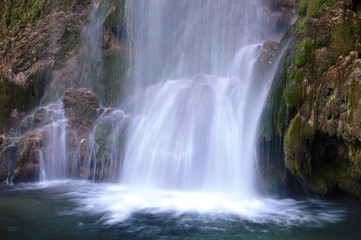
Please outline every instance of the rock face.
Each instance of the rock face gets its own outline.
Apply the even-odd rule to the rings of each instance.
[[[6,132],[13,127],[32,109],[41,102],[46,104],[60,99],[67,88],[87,87],[92,89],[106,105],[119,104],[119,98],[125,97],[120,93],[127,64],[127,48],[124,40],[126,35],[125,33],[124,0],[99,1],[79,0],[49,1],[14,1],[6,0],[0,2],[0,109],[0,132]]]
[[[298,10],[300,17],[288,35],[290,43],[290,49],[274,84],[269,103],[266,109],[270,110],[265,118],[273,121],[273,128],[270,141],[278,136],[284,137],[283,147],[285,159],[285,164],[291,175],[302,180],[303,184],[315,192],[324,195],[342,191],[361,199],[361,142],[361,104],[360,100],[361,90],[361,61],[360,57],[361,47],[360,43],[361,13],[358,3],[354,1],[340,1],[336,3],[317,1],[301,1]],[[268,135],[266,125],[264,125],[264,136]]]
[[[74,1],[68,0],[57,3],[53,1],[32,1],[30,2],[5,0],[0,2],[0,97],[0,105],[2,110],[0,113],[0,132],[5,131],[14,126],[19,122],[26,112],[35,107],[40,101],[48,84],[53,80],[53,71],[63,68],[64,63],[77,54],[80,44],[80,37],[82,28],[85,24],[87,15],[89,11],[89,0],[78,0]],[[19,119],[12,113],[18,113]]]
[[[127,50],[124,41],[125,35],[124,0],[99,1],[82,0],[48,1],[14,1],[6,0],[0,3],[0,134],[10,132],[18,148],[16,152],[16,169],[12,176],[15,182],[24,181],[34,181],[39,179],[39,153],[50,153],[55,146],[51,146],[51,137],[48,131],[57,129],[65,132],[66,140],[67,160],[70,166],[76,166],[70,171],[69,176],[79,177],[79,166],[86,168],[83,172],[88,172],[94,162],[91,156],[94,142],[92,137],[94,124],[98,116],[99,100],[95,95],[87,90],[80,90],[68,89],[81,86],[88,87],[99,96],[105,105],[118,104],[120,87],[125,71]],[[34,108],[40,101],[44,104],[58,100],[63,96],[63,109],[57,104],[40,107],[33,116],[26,116],[27,112]],[[8,138],[0,138],[0,151],[9,144]],[[67,124],[65,128],[57,124],[59,119]],[[90,175],[83,174],[84,179]]]
[[[35,131],[26,135],[21,139],[17,145],[16,160],[16,165],[13,180],[15,182],[21,182],[38,181],[40,177],[39,154],[39,148],[42,144],[43,137],[40,132]]]
[[[85,23],[87,12],[86,8],[90,1],[79,0],[73,2],[68,8],[58,11],[54,11],[49,14],[35,23],[28,23],[24,30],[16,29],[16,31],[11,39],[6,38],[0,43],[1,48],[2,58],[3,59],[0,63],[1,74],[8,80],[22,86],[28,85],[31,77],[45,71],[48,71],[56,65],[59,57],[64,59],[65,55],[69,55],[79,44],[77,39],[80,34],[81,26]],[[31,9],[17,9],[24,12],[29,11],[31,15]],[[8,3],[10,8],[14,7],[15,3]],[[45,6],[42,7],[52,8],[52,6]],[[10,13],[4,12],[5,15]]]

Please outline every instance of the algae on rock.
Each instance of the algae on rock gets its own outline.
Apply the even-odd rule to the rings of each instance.
[[[284,71],[280,72],[274,82],[274,86],[284,86],[279,88],[284,92],[278,98],[278,106],[286,106],[287,118],[276,118],[273,125],[270,138],[275,138],[277,134],[284,135],[284,143],[285,165],[292,175],[302,181],[305,186],[319,194],[327,194],[340,190],[361,199],[361,177],[359,169],[359,159],[361,147],[361,103],[360,99],[361,93],[361,60],[359,56],[361,49],[360,41],[361,13],[356,1],[343,1],[301,0],[298,11],[300,16],[297,22],[291,29],[292,43],[293,49],[284,60]],[[273,116],[278,116],[275,112],[280,111],[281,107],[273,108]],[[274,104],[277,97],[271,92],[273,99],[269,104]],[[279,127],[285,124],[287,128]]]

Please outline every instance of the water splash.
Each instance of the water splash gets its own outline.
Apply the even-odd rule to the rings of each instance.
[[[198,220],[205,222],[216,221],[220,222],[225,220],[238,222],[239,224],[245,222],[270,225],[268,224],[274,224],[279,228],[286,228],[294,226],[303,227],[321,227],[328,224],[343,221],[347,211],[332,203],[317,200],[299,201],[288,199],[277,200],[264,198],[253,198],[245,199],[234,196],[216,192],[204,192],[157,190],[146,188],[137,188],[119,185],[106,185],[102,184],[97,186],[91,185],[88,186],[84,185],[81,191],[70,191],[67,195],[79,206],[70,213],[85,213],[98,214],[102,215],[101,221],[111,225],[126,221],[133,218],[138,214],[143,214],[178,217],[180,221],[189,221],[194,222]]]

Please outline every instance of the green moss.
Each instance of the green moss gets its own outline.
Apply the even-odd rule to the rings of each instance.
[[[302,0],[299,5],[297,12],[301,17],[302,17],[306,16],[307,12],[308,2],[308,0]]]
[[[125,73],[128,65],[128,55],[126,49],[119,47],[115,47],[108,50],[103,53],[98,78],[94,80],[94,90],[96,94],[101,100],[104,105],[109,106],[117,106],[121,100],[125,97],[127,89],[124,78],[125,78]]]
[[[302,50],[306,58],[309,58],[312,54],[314,50],[314,46],[313,42],[309,40],[305,40],[304,42],[303,40],[302,46]]]
[[[3,8],[1,12],[2,33],[5,34],[9,32],[16,33],[19,29],[27,24],[33,23],[38,19],[45,16],[48,12],[49,6],[52,1],[46,0],[21,0],[15,1],[5,0],[3,4]]]
[[[299,6],[298,12],[301,16],[305,16],[308,18],[315,16],[321,9],[322,5],[324,4],[327,6],[331,6],[335,4],[337,2],[334,0],[302,0]],[[301,10],[301,13],[304,13],[304,15],[301,15],[300,12]]]
[[[298,86],[291,86],[293,87],[286,88],[283,96],[286,104],[288,108],[293,107],[295,107],[299,105],[301,101],[302,97],[302,95],[301,88]]]
[[[301,67],[305,65],[306,63],[306,59],[303,55],[297,54],[295,57],[295,63],[297,67]]]
[[[293,80],[297,83],[301,83],[302,77],[299,70],[293,69],[293,71],[291,73],[289,81],[290,79],[291,81]]]
[[[301,0],[297,12],[299,14],[300,18],[297,22],[296,26],[299,28],[303,26],[309,19],[310,18],[315,16],[319,13],[322,8],[323,5],[327,6],[331,6],[335,4],[337,2],[334,0]]]
[[[301,44],[300,49],[301,47],[301,53],[300,53],[295,56],[295,63],[297,67],[303,67],[308,62],[312,62],[313,60],[314,45],[312,41],[308,40],[304,40]]]
[[[284,144],[285,160],[287,168],[294,174],[300,177],[305,177],[311,175],[311,145],[313,140],[314,134],[314,128],[307,123],[305,123],[302,121],[300,116],[296,116],[291,122],[286,132],[284,140]]]
[[[354,31],[352,28],[351,24],[343,24],[345,25],[341,25],[334,28],[332,33],[333,37],[333,40],[332,45],[334,50],[337,55],[346,54],[347,54],[354,49],[356,41]]]
[[[262,113],[261,120],[260,122],[262,131],[262,136],[268,140],[269,140],[276,134],[277,130],[279,134],[283,133],[288,122],[286,107],[285,105],[283,96],[284,86],[288,80],[287,77],[287,70],[289,67],[285,60],[282,68],[277,73],[270,90],[270,94],[267,99],[266,104]]]

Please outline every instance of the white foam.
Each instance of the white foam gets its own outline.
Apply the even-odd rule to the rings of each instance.
[[[283,199],[279,200],[263,198],[257,198],[243,199],[236,196],[213,192],[162,191],[150,189],[132,188],[128,186],[121,185],[89,184],[68,193],[71,198],[79,206],[72,212],[79,212],[102,215],[102,221],[106,224],[114,224],[128,220],[134,214],[138,213],[159,214],[166,213],[178,217],[188,213],[195,214],[204,219],[232,219],[238,221],[249,221],[254,223],[267,224],[276,224],[282,226],[306,225],[316,227],[320,227],[328,223],[332,223],[341,221],[345,215],[346,211],[328,202],[315,200],[303,201],[298,201],[291,199]]]

